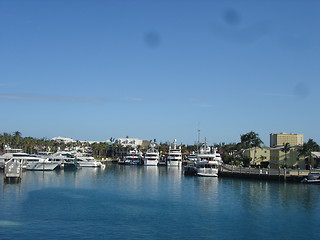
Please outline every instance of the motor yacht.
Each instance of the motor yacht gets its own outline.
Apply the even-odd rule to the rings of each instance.
[[[138,165],[142,164],[142,153],[138,150],[136,148],[133,150],[128,151],[124,157],[123,162],[124,160],[124,164],[129,165]]]
[[[155,148],[155,144],[150,144],[150,146],[145,155],[143,161],[145,166],[157,166],[159,162],[159,151]]]
[[[80,167],[102,167],[102,163],[98,161],[93,157],[85,154],[77,154],[76,156],[76,160]]]
[[[182,160],[181,146],[177,147],[176,140],[175,138],[172,146],[169,146],[169,150],[167,158],[167,165],[170,166],[181,166]]]
[[[75,169],[79,167],[80,167],[74,154],[75,153],[70,152],[61,151],[54,153],[47,156],[48,159],[53,162],[60,162],[60,168],[69,169]]]
[[[206,140],[205,142],[201,147],[198,154],[197,155],[197,160],[195,163],[195,170],[197,175],[200,176],[217,177],[218,175],[219,166],[223,163],[221,157],[216,148],[212,148],[208,146],[207,145]]]
[[[37,156],[22,152],[14,152],[12,153],[6,153],[0,156],[0,158],[4,160],[5,162],[10,160],[11,159],[18,160],[21,164],[23,169],[30,170],[41,170],[39,171],[53,170],[57,168],[61,163],[62,162],[53,162],[46,158],[37,157]]]

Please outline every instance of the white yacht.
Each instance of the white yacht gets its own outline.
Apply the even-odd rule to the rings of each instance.
[[[170,166],[181,166],[182,160],[181,146],[177,147],[176,140],[175,138],[172,146],[169,146],[169,150],[167,158],[167,165]]]
[[[17,152],[15,153],[6,153],[0,156],[0,159],[3,159],[5,162],[10,160],[11,159],[17,160],[18,161],[22,164],[22,168],[28,170],[41,170],[39,171],[48,170],[53,170],[58,167],[61,163],[62,162],[53,162],[51,161],[47,158],[43,158],[31,155],[26,153],[21,152]]]
[[[6,163],[6,162],[10,160],[11,157],[12,159],[12,153],[18,153],[22,152],[22,149],[12,149],[9,147],[5,146],[5,150],[4,148],[5,153],[1,154],[0,155],[0,168],[4,168]],[[11,154],[8,154],[9,153]]]
[[[157,166],[159,162],[159,151],[155,148],[155,144],[150,144],[150,147],[147,151],[144,157],[143,161],[145,166]]]
[[[138,165],[142,164],[142,153],[135,148],[136,149],[128,151],[124,157],[123,162],[124,160],[124,164],[129,165]]]
[[[61,162],[60,167],[66,169],[74,169],[80,166],[79,165],[77,162],[77,160],[72,152],[68,152],[62,151],[61,152],[57,152],[52,154],[49,154],[47,157],[50,161],[55,162]]]
[[[222,163],[222,160],[220,154],[218,153],[216,148],[211,149],[205,142],[200,149],[199,153],[197,155],[197,161],[195,162],[195,166],[196,174],[199,176],[217,177],[218,175],[218,171],[219,167]]]
[[[80,167],[102,167],[102,163],[96,160],[94,157],[83,154],[79,154],[77,155],[76,156],[76,160]]]
[[[218,177],[218,172],[219,166],[218,162],[198,161],[195,164],[195,169],[196,173],[198,176],[213,177]]]

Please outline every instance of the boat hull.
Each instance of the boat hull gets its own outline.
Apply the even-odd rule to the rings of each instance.
[[[212,166],[207,164],[205,165],[196,167],[196,173],[198,176],[209,177],[218,177],[218,168],[215,168],[215,166]]]
[[[103,165],[99,162],[78,162],[79,166],[82,167],[100,167]]]
[[[147,166],[157,166],[158,165],[158,161],[156,160],[144,160],[144,165]]]
[[[168,160],[167,165],[170,166],[178,166],[176,167],[181,166],[181,161],[173,160]]]
[[[26,170],[35,171],[51,171],[57,168],[60,164],[58,163],[45,163],[40,162],[36,163],[28,163],[25,168]]]
[[[206,177],[218,177],[218,174],[216,173],[197,173],[197,176]]]

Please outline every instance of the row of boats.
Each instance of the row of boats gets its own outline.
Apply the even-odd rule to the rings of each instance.
[[[156,149],[155,144],[151,144],[144,157],[141,152],[136,149],[130,151],[121,158],[117,160],[119,164],[132,165],[137,165],[154,166],[163,165],[175,167],[183,167],[184,173],[187,175],[191,175],[206,176],[217,177],[219,167],[222,163],[221,157],[216,148],[212,148],[207,146],[206,142],[200,147],[199,151],[190,154],[188,158],[185,161],[182,156],[181,147],[176,145],[176,139],[175,139],[172,146],[170,146],[167,156],[161,158],[158,150]]]
[[[92,156],[80,155],[76,153],[70,152],[58,152],[53,154],[47,153],[40,153],[36,155],[26,153],[19,151],[16,152],[7,152],[0,156],[0,168],[4,168],[6,165],[6,163],[13,162],[19,163],[23,169],[28,170],[32,170],[47,171],[54,170],[58,168],[74,169],[80,167],[102,167],[101,162],[95,160]]]
[[[173,143],[169,148],[167,155],[164,157],[160,157],[160,153],[155,144],[151,144],[144,156],[141,152],[135,149],[128,152],[121,158],[116,161],[120,164],[131,165],[162,166],[183,167],[184,173],[188,175],[208,176],[217,177],[219,168],[222,163],[221,157],[216,148],[207,146],[206,142],[200,147],[198,151],[189,155],[187,159],[183,159],[181,148],[181,146],[177,146],[176,138]],[[21,168],[27,170],[50,171],[58,168],[73,169],[80,167],[100,167],[104,166],[101,162],[97,161],[91,156],[81,154],[74,152],[58,152],[53,154],[45,153],[39,153],[35,155],[30,154],[19,151],[15,152],[14,151],[0,155],[0,168],[3,168],[10,163],[14,162],[20,164]]]

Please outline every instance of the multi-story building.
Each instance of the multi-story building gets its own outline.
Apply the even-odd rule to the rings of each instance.
[[[116,144],[120,144],[124,146],[129,146],[134,147],[134,148],[138,146],[142,146],[143,140],[131,138],[117,138],[115,141]]]
[[[298,150],[301,146],[290,146],[290,148],[288,152],[286,154],[283,150],[283,146],[278,147],[270,148],[270,168],[277,168],[281,167],[294,168],[298,168],[298,167],[302,169],[306,168],[306,163],[303,157],[299,157],[299,153]]]
[[[61,137],[55,137],[53,138],[52,139],[52,140],[57,142],[62,143],[62,142],[66,144],[68,143],[75,142],[77,141],[71,138]]]
[[[260,165],[264,167],[268,166],[270,159],[270,148],[268,147],[255,147],[257,148],[252,147],[254,148],[245,149],[243,155],[245,158],[250,159],[250,165]]]
[[[277,147],[282,146],[287,143],[289,143],[290,146],[299,146],[303,145],[304,141],[304,135],[302,134],[296,134],[278,133],[271,133],[270,136],[270,147]]]

